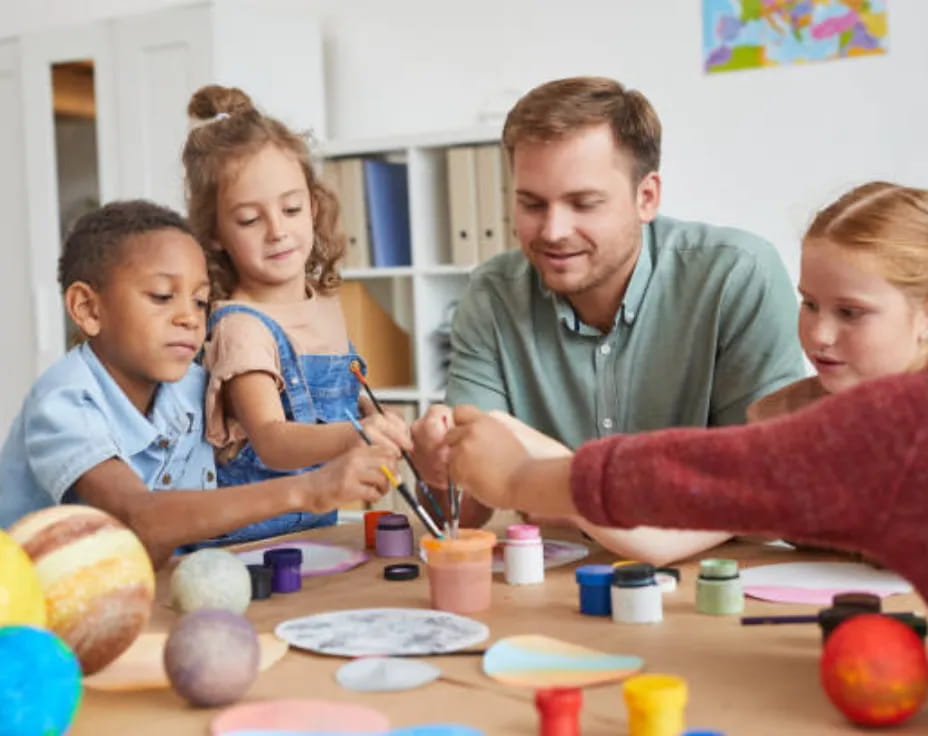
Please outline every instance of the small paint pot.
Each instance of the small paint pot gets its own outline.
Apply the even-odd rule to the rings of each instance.
[[[431,606],[438,610],[464,614],[487,610],[491,603],[492,569],[492,551],[497,541],[496,535],[486,531],[474,529],[461,529],[455,539],[444,538],[440,539],[427,535],[421,539],[427,562]]]
[[[281,548],[264,551],[264,564],[273,568],[272,591],[276,593],[287,593],[299,591],[302,585],[301,568],[303,557],[302,549],[294,548]]]
[[[696,582],[696,607],[699,612],[712,615],[730,615],[743,613],[744,607],[744,594],[737,561],[730,559],[711,558],[700,561],[699,575]]]
[[[504,576],[507,583],[511,585],[534,584],[543,582],[545,574],[543,544],[539,528],[533,525],[521,524],[507,527],[507,535],[503,552],[504,558]]]
[[[881,613],[882,603],[880,597],[872,593],[858,592],[846,592],[835,594],[832,599],[832,607],[837,607],[852,608],[871,613]]]
[[[661,590],[656,580],[654,566],[648,563],[635,563],[613,568],[613,576],[611,590],[612,619],[618,623],[637,624],[658,623],[663,619],[662,596]]]
[[[256,600],[265,599],[271,596],[273,584],[273,568],[267,565],[252,564],[247,566],[251,582],[251,599]]]
[[[549,688],[535,691],[535,705],[540,717],[541,725],[540,736],[580,736],[579,718],[582,705],[582,690],[578,688]]]
[[[369,549],[374,549],[376,542],[376,532],[379,519],[393,512],[386,510],[373,510],[367,511],[364,515],[364,533],[365,547]]]
[[[633,676],[624,682],[623,693],[628,712],[628,736],[669,736],[681,733],[684,729],[684,711],[688,695],[686,680],[677,676],[661,674],[644,674]]]
[[[575,579],[579,586],[579,607],[582,614],[593,616],[610,616],[612,611],[611,602],[611,587],[613,575],[613,566],[604,564],[591,564],[578,567],[575,572]]]
[[[403,514],[396,514],[390,513],[379,518],[377,522],[375,549],[378,556],[385,557],[406,557],[413,555],[413,533],[407,517]]]
[[[419,565],[414,563],[389,564],[384,567],[383,574],[384,579],[392,581],[406,581],[415,579],[419,577],[420,571]]]

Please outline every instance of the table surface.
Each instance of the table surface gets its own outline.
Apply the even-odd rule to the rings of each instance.
[[[613,556],[593,544],[590,556],[581,562],[547,571],[545,583],[533,586],[508,586],[499,575],[494,576],[492,608],[473,617],[490,626],[490,642],[517,634],[542,634],[612,653],[642,656],[647,671],[682,675],[689,683],[688,727],[712,728],[731,736],[859,734],[827,700],[819,684],[820,632],[816,625],[741,626],[737,618],[699,615],[693,606],[697,561],[682,564],[683,581],[676,592],[664,595],[664,622],[652,625],[619,625],[608,619],[580,615],[574,571],[577,564],[612,561]],[[491,735],[536,736],[538,724],[531,691],[501,685],[482,674],[480,656],[429,657],[443,671],[440,679],[422,688],[398,693],[356,693],[338,686],[333,675],[346,660],[290,649],[282,660],[260,675],[241,702],[286,697],[315,698],[366,705],[385,713],[393,727],[445,722],[465,724]],[[345,573],[304,579],[302,591],[253,602],[246,613],[259,632],[272,632],[277,624],[288,619],[332,610],[374,607],[428,607],[428,584],[424,575],[415,581],[391,582],[381,579],[384,561],[372,556],[371,560]],[[69,736],[182,736],[208,733],[209,720],[221,709],[195,709],[169,689],[123,693],[87,691]],[[619,683],[585,689],[581,723],[584,736],[610,736],[627,733],[626,714]],[[802,552],[735,541],[712,553],[737,559],[745,566],[810,559],[838,559],[832,554]],[[362,547],[363,527],[352,523],[293,536],[297,538]],[[178,616],[167,606],[169,568],[158,573],[157,601],[147,630],[167,631]],[[815,613],[817,607],[766,603],[747,598],[745,615]],[[885,599],[885,611],[924,610],[921,598],[914,594]],[[928,711],[923,711],[893,734],[925,733],[928,728]],[[559,530],[546,537],[572,539],[571,532]]]

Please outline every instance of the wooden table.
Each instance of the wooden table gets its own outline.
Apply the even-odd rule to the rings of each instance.
[[[623,625],[578,614],[578,594],[572,565],[548,571],[543,586],[508,587],[499,575],[494,579],[492,609],[475,617],[490,626],[490,642],[515,634],[538,633],[606,651],[643,657],[648,671],[672,673],[686,677],[691,691],[686,724],[722,731],[728,736],[859,734],[828,702],[818,682],[820,634],[816,625],[741,626],[737,618],[700,615],[694,609],[695,562],[682,565],[683,582],[676,592],[664,596],[665,620],[658,625]],[[340,688],[333,675],[346,660],[290,649],[281,661],[259,676],[244,701],[283,697],[319,698],[367,705],[386,714],[394,727],[451,721],[481,729],[489,736],[536,736],[538,727],[532,692],[500,685],[482,674],[480,657],[433,657],[428,660],[442,669],[442,678],[426,687],[401,693],[357,693]],[[390,582],[382,580],[383,561],[375,557],[351,571],[333,576],[305,579],[301,592],[253,602],[246,613],[260,632],[270,632],[284,619],[333,610],[369,607],[429,607],[426,576],[410,582]],[[131,693],[105,693],[88,690],[69,736],[179,736],[208,734],[208,723],[218,710],[193,709],[169,689]],[[618,683],[585,690],[581,723],[584,736],[610,736],[627,733],[625,709]],[[739,559],[743,566],[808,559],[831,559],[826,553],[812,554],[731,541],[717,555]],[[304,533],[298,538],[362,546],[363,531],[357,524]],[[158,600],[149,630],[167,631],[177,616],[167,607],[169,569],[158,575]],[[747,599],[746,615],[815,612],[812,607],[771,604]],[[892,597],[885,602],[886,610],[924,610],[920,597],[913,595]],[[927,710],[893,734],[925,733],[928,728]],[[611,561],[613,557],[594,545],[591,556],[579,564]]]

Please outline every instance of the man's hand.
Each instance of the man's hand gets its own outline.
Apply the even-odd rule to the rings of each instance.
[[[448,484],[448,474],[449,450],[445,440],[448,430],[454,426],[452,409],[444,405],[431,405],[424,415],[412,423],[411,430],[414,447],[412,455],[417,468],[423,480],[434,488],[445,488]]]

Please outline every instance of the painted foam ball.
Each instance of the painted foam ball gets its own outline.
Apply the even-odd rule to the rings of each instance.
[[[34,566],[27,554],[7,533],[0,531],[0,626],[19,624],[26,624],[44,627],[47,619],[45,598]]]
[[[173,572],[170,583],[173,607],[182,613],[186,613],[204,608],[228,610],[237,613],[243,613],[249,605],[252,590],[251,579],[245,563],[227,550],[210,548],[199,550],[182,559]]]
[[[0,632],[0,730],[5,736],[58,736],[66,732],[77,711],[81,696],[81,670],[75,655],[58,636],[48,630],[27,626],[2,626]]]
[[[81,505],[61,505],[40,510],[23,517],[9,529],[10,536],[21,545],[33,562],[45,597],[49,628],[59,635],[75,653],[85,675],[92,674],[110,663],[129,647],[146,624],[151,612],[155,586],[152,564],[145,549],[136,535],[112,516],[94,508]]]
[[[201,609],[182,616],[169,634],[164,651],[164,667],[173,689],[182,697],[195,706],[211,707],[233,703],[245,694],[257,675],[260,653],[258,637],[252,624],[243,616],[226,610],[216,609]]]
[[[825,644],[820,665],[821,682],[831,702],[854,723],[869,726],[888,726],[900,723],[919,711],[928,694],[928,660],[923,642],[910,628],[900,621],[877,614],[863,614],[848,619],[834,630]]]

